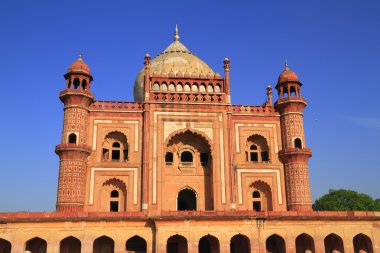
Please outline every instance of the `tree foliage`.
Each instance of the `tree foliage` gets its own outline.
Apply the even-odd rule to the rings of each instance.
[[[341,189],[337,190],[331,189],[328,194],[323,195],[321,198],[317,199],[313,205],[313,210],[318,211],[380,211],[380,202],[374,200],[368,195],[359,193],[355,191]]]

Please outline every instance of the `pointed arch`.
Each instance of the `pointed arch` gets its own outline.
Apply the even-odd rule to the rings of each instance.
[[[169,253],[188,253],[188,243],[187,239],[184,236],[177,234],[168,238],[166,248],[166,252]]]
[[[343,241],[341,237],[334,233],[332,233],[327,236],[326,236],[324,240],[325,248],[325,252],[333,252],[333,251],[342,253],[344,252],[344,248]]]
[[[126,243],[126,248],[127,252],[146,253],[147,251],[147,243],[145,239],[137,235],[135,235],[127,240]]]
[[[119,131],[115,130],[117,131],[111,131],[105,134],[104,139],[102,145],[102,161],[120,161],[120,162],[129,160],[128,154],[129,147],[127,135],[123,132]]]
[[[233,236],[230,241],[230,253],[249,253],[251,252],[250,247],[250,241],[248,237],[244,235],[240,234],[236,234],[238,235]]]
[[[45,253],[47,248],[47,244],[46,240],[43,239],[39,237],[35,237],[31,239],[30,239],[26,242],[25,249],[25,251],[29,250],[30,251],[34,253],[34,252],[41,253]]]
[[[296,253],[300,253],[309,252],[314,253],[315,251],[315,247],[313,238],[309,235],[305,233],[302,233],[296,237],[296,242],[295,240],[296,246]]]
[[[209,149],[211,152],[212,148],[212,142],[211,140],[204,132],[196,130],[197,129],[190,128],[190,126],[187,127],[173,132],[165,139],[164,146],[167,147],[172,139],[173,139],[173,137],[181,134],[185,134],[187,132],[191,133],[200,137],[204,139],[208,144]]]
[[[126,207],[127,199],[127,188],[125,182],[122,180],[114,177],[105,181],[102,185],[101,197],[102,201],[108,202],[106,203],[102,203],[103,206],[105,211],[116,212],[123,212],[127,210],[127,205]]]
[[[105,252],[110,253],[114,253],[114,240],[107,236],[104,235],[94,240],[93,245],[93,253],[103,253]]]
[[[255,133],[249,136],[246,141],[246,158],[247,162],[270,162],[270,155],[268,141],[266,137],[260,134]]]
[[[285,240],[280,236],[276,234],[272,234],[274,235],[269,236],[266,241],[266,248],[267,252],[285,253],[286,251]]]
[[[273,203],[272,190],[270,186],[267,182],[261,180],[257,180],[250,184],[251,191],[250,189],[250,195],[252,198],[252,207],[254,211],[272,211],[273,209]]]
[[[12,246],[10,241],[0,238],[0,253],[11,253]]]
[[[178,192],[177,197],[177,209],[178,211],[193,210],[197,210],[198,198],[197,192],[192,188],[188,186],[185,186]]]
[[[220,245],[219,240],[214,236],[209,234],[204,236],[199,240],[198,248],[198,252],[201,253],[219,253],[220,251]]]
[[[60,253],[81,253],[81,241],[77,238],[72,236],[68,236],[60,241]]]
[[[373,247],[371,239],[366,235],[361,233],[359,234],[358,234],[353,238],[354,252],[360,252],[373,253]]]

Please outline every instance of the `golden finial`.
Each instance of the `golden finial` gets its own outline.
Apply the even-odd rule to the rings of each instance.
[[[289,70],[289,68],[287,60],[285,60],[285,70]]]
[[[174,37],[174,41],[179,41],[179,37],[178,26],[176,23]]]

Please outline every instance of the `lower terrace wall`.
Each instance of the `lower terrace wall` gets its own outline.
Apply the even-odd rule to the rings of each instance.
[[[307,252],[303,247],[296,249],[296,239],[301,235],[311,238],[314,245],[312,252],[320,253],[325,252],[325,247],[329,242],[328,238],[332,236],[331,242],[341,238],[343,251],[347,253],[357,252],[354,248],[354,243],[356,236],[369,238],[373,252],[380,252],[380,213],[352,212],[310,212],[306,213],[286,212],[255,213],[251,212],[218,213],[214,212],[171,212],[158,217],[149,217],[142,213],[82,213],[76,214],[54,213],[14,213],[0,214],[0,253],[10,252],[5,249],[10,242],[12,253],[25,253],[27,242],[37,237],[46,242],[46,253],[64,252],[60,249],[62,240],[69,237],[74,237],[80,241],[81,248],[80,252],[93,252],[95,239],[105,236],[111,239],[114,243],[114,252],[142,252],[127,249],[127,241],[135,236],[141,237],[146,243],[146,252],[162,253],[166,252],[191,253],[208,251],[214,253],[220,252],[224,253],[253,252]],[[209,246],[210,250],[202,248],[206,240]],[[371,252],[367,246],[363,252]],[[94,252],[106,252],[99,249]],[[336,246],[330,245],[331,251]]]

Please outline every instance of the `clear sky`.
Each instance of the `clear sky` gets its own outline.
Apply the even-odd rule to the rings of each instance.
[[[303,94],[309,104],[304,113],[307,146],[314,151],[309,163],[310,180],[313,199],[320,197],[330,189],[345,188],[368,194],[375,198],[380,198],[380,107],[379,103],[380,71],[380,0],[260,1],[37,1],[23,1],[1,0],[0,5],[0,116],[0,211],[50,211],[55,209],[59,160],[53,149],[60,141],[62,126],[63,106],[58,97],[59,92],[66,86],[63,76],[80,51],[91,69],[94,80],[92,90],[97,100],[116,100],[133,101],[133,85],[136,75],[143,66],[143,56],[148,52],[153,56],[164,50],[173,40],[174,25],[178,23],[182,42],[216,71],[223,74],[223,60],[227,55],[231,61],[231,90],[233,103],[255,105],[264,103],[266,84],[275,85],[279,74],[284,68],[285,58],[303,83]]]

